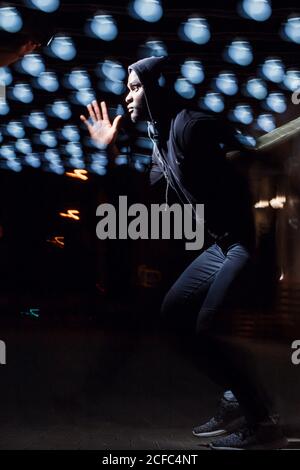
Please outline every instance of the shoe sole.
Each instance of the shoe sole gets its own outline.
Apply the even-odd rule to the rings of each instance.
[[[290,437],[292,438],[287,438],[289,444],[290,443],[300,443],[300,438],[296,438]]]
[[[197,437],[206,438],[214,437],[228,434],[239,428],[243,423],[245,418],[241,417],[227,424],[226,429],[220,429],[215,431],[207,432],[197,433],[194,431],[192,431],[193,435]]]
[[[286,448],[288,444],[288,440],[285,438],[281,438],[276,441],[275,441],[269,443],[259,444],[251,446],[240,448],[225,446],[219,446],[215,445],[212,443],[209,444],[209,447],[213,450],[239,450],[237,451],[246,450],[279,450],[283,448]]]
[[[226,434],[227,434],[227,431],[225,430],[221,430],[221,429],[219,430],[210,432],[202,433],[197,433],[193,431],[192,430],[193,435],[197,437],[201,437],[205,438],[219,436]]]

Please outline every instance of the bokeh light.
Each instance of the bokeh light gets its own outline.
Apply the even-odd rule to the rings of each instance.
[[[41,57],[39,54],[26,54],[23,58],[20,65],[23,71],[28,74],[37,77],[42,73],[45,71],[45,66]]]
[[[6,85],[7,86],[11,84],[13,80],[12,74],[11,73],[8,67],[0,67],[0,82]]]
[[[201,17],[192,17],[187,20],[179,29],[179,36],[184,40],[193,42],[200,45],[205,44],[210,40],[211,36],[209,26],[206,19]]]
[[[300,88],[300,71],[296,69],[289,69],[291,70],[287,70],[284,78],[283,83],[290,91],[294,91]]]
[[[8,160],[14,160],[16,157],[14,146],[10,144],[6,144],[8,145],[2,145],[0,148],[0,156]]]
[[[3,7],[0,7],[0,29],[2,29],[10,33],[15,33],[21,30],[23,23],[22,19],[18,11],[15,7],[7,6]]]
[[[47,72],[42,72],[37,79],[37,81],[40,87],[45,90],[49,92],[56,92],[59,88],[59,83],[56,75],[55,72],[45,71]]]
[[[239,104],[233,109],[232,113],[233,119],[243,124],[248,125],[253,121],[253,113],[251,107],[247,104]]]
[[[269,80],[275,83],[279,83],[283,81],[285,74],[285,68],[281,60],[282,59],[274,58],[269,58],[271,59],[266,59],[262,66],[261,70],[264,77]]]
[[[243,15],[250,19],[257,21],[265,21],[270,18],[272,13],[271,2],[268,0],[243,0],[240,7]]]
[[[265,83],[262,79],[256,78],[252,78],[247,81],[246,86],[246,90],[249,95],[254,98],[260,100],[265,99],[268,93],[268,91],[267,87]]]
[[[31,88],[28,84],[29,83],[16,83],[12,90],[12,97],[18,101],[20,101],[23,103],[31,103],[33,100],[33,94]]]
[[[51,52],[58,58],[65,61],[69,61],[73,59],[76,55],[76,49],[74,45],[73,40],[68,36],[56,36],[51,43],[50,48]]]
[[[204,74],[203,67],[200,61],[194,60],[186,60],[182,66],[181,67],[181,72],[184,78],[186,78],[190,82],[194,84],[198,84],[202,82],[205,78]]]
[[[48,131],[42,131],[39,137],[41,143],[47,147],[54,148],[56,147],[58,143],[55,132],[50,130],[46,130]]]
[[[273,115],[269,114],[263,114],[259,115],[256,121],[257,122],[257,126],[262,130],[266,132],[270,132],[276,128],[275,120]]]
[[[284,26],[284,32],[287,38],[292,41],[298,44],[300,44],[300,18],[299,16],[295,16],[288,19]]]
[[[227,95],[235,95],[238,91],[238,85],[236,76],[232,73],[226,72],[221,72],[217,78],[216,79],[216,86],[219,91]]]
[[[25,162],[30,166],[33,168],[39,168],[41,167],[41,163],[40,159],[38,155],[34,153],[32,153],[30,154],[25,156]]]
[[[67,79],[70,86],[75,89],[79,90],[82,88],[87,88],[91,87],[91,81],[88,74],[86,70],[80,69],[74,69],[70,74]]]
[[[243,145],[246,147],[253,148],[256,146],[256,141],[255,137],[251,135],[246,133],[242,133],[241,131],[237,131],[236,135],[235,136],[238,141]]]
[[[78,142],[80,139],[80,134],[78,129],[77,126],[73,125],[65,125],[62,130],[61,133],[63,138],[69,141]]]
[[[230,61],[242,66],[246,66],[250,64],[253,60],[253,54],[251,45],[248,41],[240,40],[234,40],[229,46],[225,54],[225,58]]]
[[[192,99],[195,95],[195,89],[193,85],[189,81],[184,78],[179,77],[176,81],[174,86],[177,93],[182,97],[186,99]]]
[[[80,158],[76,157],[70,157],[69,162],[70,166],[74,168],[80,169],[84,169],[86,165],[85,166],[85,162]]]
[[[29,125],[37,129],[42,130],[46,129],[48,125],[48,123],[44,113],[39,111],[32,111],[29,116],[28,119],[28,121]]]
[[[271,110],[277,113],[283,113],[286,111],[287,107],[286,100],[283,94],[279,92],[273,92],[268,95],[268,96],[266,100],[267,107]]]
[[[9,159],[6,163],[7,167],[11,170],[17,172],[21,172],[22,170],[22,166],[20,162],[18,160],[14,159]]]
[[[114,81],[106,79],[104,82],[100,82],[99,85],[99,89],[105,92],[112,93],[117,95],[121,95],[124,93],[125,93],[126,88],[124,83],[120,81]]]
[[[214,112],[219,113],[223,111],[225,107],[223,96],[219,93],[215,92],[208,92],[204,97],[202,103],[203,107]]]
[[[61,100],[56,100],[51,107],[51,110],[54,116],[58,118],[63,120],[67,120],[71,118],[72,114],[69,103],[67,101]]]
[[[20,138],[22,139],[18,139],[15,144],[15,147],[17,151],[24,154],[25,155],[30,154],[32,151],[32,147],[31,143],[29,139],[24,139]]]
[[[155,22],[159,21],[162,17],[163,13],[162,5],[160,0],[134,0],[129,9],[130,13],[134,13],[133,17],[137,17],[142,20],[149,22]]]
[[[96,99],[96,96],[94,90],[90,88],[83,88],[79,90],[78,90],[75,95],[75,103],[85,106],[86,106],[94,100]]]
[[[51,162],[49,165],[49,169],[50,171],[59,175],[63,175],[65,171],[63,165],[62,166],[61,162]]]
[[[18,138],[22,138],[25,136],[25,132],[22,123],[19,121],[11,121],[7,124],[6,129],[8,133],[8,134],[18,139]]]
[[[126,72],[123,66],[119,63],[115,61],[109,60],[105,60],[104,62],[99,64],[98,69],[98,70],[102,76],[112,81],[120,81],[124,80],[126,76]]]
[[[118,29],[115,21],[111,15],[102,14],[100,15],[95,15],[90,24],[90,28],[92,32],[96,37],[105,41],[112,41],[117,37],[118,33]]]
[[[26,0],[27,5],[43,11],[47,13],[50,13],[55,11],[59,8],[60,4],[60,0]]]
[[[8,103],[2,98],[0,100],[0,116],[4,116],[8,114],[10,110]]]
[[[66,146],[65,151],[71,156],[78,159],[84,156],[81,144],[78,142],[69,142]]]
[[[163,41],[159,40],[148,40],[150,41],[146,41],[146,43],[139,47],[139,55],[142,59],[143,58],[154,56],[157,57],[166,56],[168,55],[167,48],[166,44]]]
[[[108,160],[107,161],[107,156],[105,153],[97,152],[91,155],[91,157],[92,163],[91,161],[90,170],[91,171],[99,175],[104,175],[108,172],[106,167]]]

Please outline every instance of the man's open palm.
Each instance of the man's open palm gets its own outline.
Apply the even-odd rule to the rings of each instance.
[[[102,101],[100,105],[101,105],[101,111],[96,100],[91,103],[87,107],[89,114],[89,121],[85,116],[81,115],[80,119],[84,122],[88,129],[91,137],[96,143],[105,146],[113,145],[117,137],[122,117],[121,114],[117,116],[111,124],[108,114],[106,103]]]

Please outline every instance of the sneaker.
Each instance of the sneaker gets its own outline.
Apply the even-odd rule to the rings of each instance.
[[[240,428],[241,426],[245,424],[245,419],[242,414],[238,401],[234,399],[227,400],[225,393],[220,402],[216,415],[207,422],[193,429],[193,435],[198,436],[196,437],[206,438],[218,436],[226,434]]]
[[[255,431],[248,426],[245,426],[239,430],[224,437],[212,441],[209,445],[212,450],[243,450],[247,449],[255,450],[280,449],[285,447],[288,445],[288,441],[282,432],[280,427],[271,423],[267,423],[265,424],[260,424]]]

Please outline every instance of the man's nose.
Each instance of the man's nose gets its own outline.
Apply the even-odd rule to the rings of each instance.
[[[125,100],[125,101],[127,104],[132,101],[132,97],[131,92],[129,92],[126,97]]]

